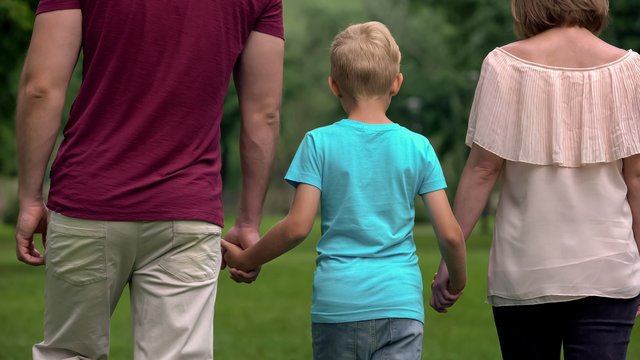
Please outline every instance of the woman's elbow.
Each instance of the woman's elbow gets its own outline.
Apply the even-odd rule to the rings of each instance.
[[[470,172],[475,179],[482,182],[495,181],[502,170],[505,160],[497,155],[486,150],[478,146],[473,146],[465,167],[465,172]]]
[[[481,164],[475,165],[472,169],[475,178],[480,181],[483,182],[495,181],[497,177],[498,177],[502,170],[502,163],[492,163],[488,164]]]

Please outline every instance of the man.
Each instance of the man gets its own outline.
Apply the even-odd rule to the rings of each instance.
[[[233,71],[242,117],[240,145],[243,173],[241,202],[235,226],[224,237],[245,248],[259,239],[258,231],[269,172],[274,156],[278,135],[284,45],[281,0],[125,1],[42,0],[39,4],[32,37],[21,80],[16,121],[18,154],[20,214],[16,230],[17,259],[32,265],[46,265],[44,341],[33,348],[33,359],[107,359],[109,343],[109,319],[126,284],[130,287],[135,359],[211,359],[213,355],[213,309],[221,260],[219,243],[222,221],[219,130],[223,101]],[[58,132],[66,91],[81,48],[83,52],[83,82],[64,131],[64,138],[51,169],[51,187],[46,207],[42,191],[44,175]],[[258,270],[247,273],[229,269],[235,281],[250,282],[257,278]],[[33,233],[42,233],[46,248],[45,257],[34,248]]]

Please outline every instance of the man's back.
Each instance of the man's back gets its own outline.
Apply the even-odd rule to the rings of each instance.
[[[82,2],[83,24],[83,84],[75,101],[64,133],[65,137],[51,172],[52,183],[48,206],[52,210],[74,217],[107,220],[144,220],[201,219],[222,225],[219,130],[223,102],[232,70],[252,30],[282,37],[281,2],[269,0],[161,2],[112,0]],[[38,12],[64,8],[62,1],[41,1]]]
[[[20,211],[16,229],[17,259],[32,265],[44,265],[45,257],[34,248],[34,233],[47,234],[44,340],[33,348],[34,359],[69,358],[108,358],[110,316],[127,284],[130,289],[135,358],[172,359],[186,358],[213,359],[213,315],[221,255],[220,248],[221,226],[219,127],[222,104],[233,68],[242,122],[240,138],[243,180],[238,224],[225,233],[228,240],[246,247],[258,238],[262,206],[278,136],[283,54],[281,0],[137,1],[41,0],[21,79],[16,116]],[[47,209],[42,193],[44,173],[57,137],[67,87],[81,47],[84,51],[83,84],[73,106],[63,142],[52,170],[52,186]],[[230,273],[236,281],[252,282],[259,272]]]

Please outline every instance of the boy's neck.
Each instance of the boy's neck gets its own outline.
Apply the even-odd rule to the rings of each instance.
[[[393,122],[385,115],[390,103],[390,97],[382,97],[384,98],[361,99],[352,101],[349,105],[342,102],[350,120],[371,124],[389,124]]]

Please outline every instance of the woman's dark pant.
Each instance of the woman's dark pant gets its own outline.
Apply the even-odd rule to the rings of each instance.
[[[535,305],[494,307],[493,312],[501,348],[503,359],[508,360],[514,359],[521,360],[531,359],[540,360],[548,360],[560,359],[561,348],[564,348],[564,360],[624,360],[640,299],[640,296],[630,299],[614,299],[598,297],[589,297],[573,301]]]

